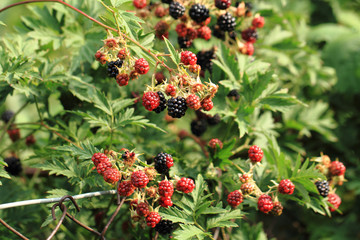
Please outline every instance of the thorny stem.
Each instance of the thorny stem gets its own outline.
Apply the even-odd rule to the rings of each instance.
[[[110,30],[116,32],[120,35],[133,43],[139,47],[153,58],[171,73],[174,70],[169,67],[153,53],[148,49],[141,45],[140,43],[114,28],[102,23],[94,18],[88,15],[77,8],[61,0],[26,0],[28,1],[24,1],[12,4],[1,9],[0,8],[0,13],[12,7],[24,4],[39,2],[56,2],[64,5],[70,8],[84,16],[99,25],[108,30]]]

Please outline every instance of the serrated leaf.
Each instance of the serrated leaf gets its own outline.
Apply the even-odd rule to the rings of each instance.
[[[229,220],[242,218],[243,214],[242,215],[240,209],[234,209],[236,210],[229,211],[225,213],[218,215],[220,216],[209,217],[207,221],[207,229],[211,229],[217,227],[236,227],[239,225]]]
[[[96,95],[95,95],[93,100],[94,100],[95,107],[99,108],[101,110],[111,116],[113,113],[111,105],[103,93],[99,91],[96,91]]]
[[[161,208],[161,210],[160,215],[165,219],[170,220],[175,223],[179,223],[190,224],[194,224],[194,222],[192,216],[189,214],[188,214],[182,210],[179,210],[179,209],[175,207],[170,207],[172,208]]]
[[[65,189],[53,189],[46,192],[50,195],[48,195],[47,198],[53,198],[62,197],[67,195],[71,195],[73,194],[69,191]]]
[[[169,50],[170,56],[173,62],[177,65],[179,65],[180,61],[180,54],[176,51],[174,47],[171,43],[167,38],[164,38],[164,40],[168,50]]]
[[[198,235],[202,235],[205,236],[205,234],[202,230],[197,227],[193,225],[180,225],[180,228],[177,230],[173,232],[174,238],[174,239],[179,240],[184,240],[191,239],[194,237]]]

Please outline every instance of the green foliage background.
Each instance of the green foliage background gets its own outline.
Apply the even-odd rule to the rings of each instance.
[[[190,129],[190,122],[196,115],[190,112],[182,119],[170,125],[160,116],[145,111],[140,104],[132,104],[131,91],[142,92],[150,77],[140,78],[125,88],[118,88],[115,82],[106,78],[106,69],[95,62],[93,56],[107,33],[87,19],[58,4],[39,4],[16,8],[0,13],[0,20],[8,26],[1,26],[0,63],[0,113],[7,109],[18,109],[28,101],[27,107],[17,116],[16,122],[39,122],[43,117],[47,125],[76,142],[82,142],[84,150],[59,143],[59,138],[39,125],[26,125],[21,127],[23,136],[35,132],[37,145],[28,149],[21,141],[13,145],[9,139],[2,139],[0,150],[4,159],[11,150],[16,151],[25,166],[50,171],[51,177],[42,177],[37,174],[1,180],[0,194],[2,203],[44,197],[55,197],[109,188],[91,169],[90,157],[95,151],[109,145],[119,149],[123,147],[146,153],[142,160],[147,160],[160,151],[167,151],[173,155],[177,164],[172,173],[197,178],[197,191],[188,197],[175,196],[182,202],[191,203],[190,206],[180,206],[175,212],[163,211],[174,222],[189,221],[173,234],[178,238],[207,238],[207,233],[198,228],[189,216],[194,212],[200,224],[209,228],[234,224],[229,220],[235,217],[238,228],[234,228],[230,239],[355,239],[360,237],[357,227],[359,223],[360,175],[360,122],[359,118],[360,83],[360,2],[347,0],[314,1],[300,1],[273,0],[269,1],[253,1],[255,8],[267,21],[255,46],[255,59],[229,54],[224,46],[220,45],[211,80],[220,85],[212,114],[219,113],[223,120],[220,124],[208,130],[202,138],[206,140],[216,137],[225,142],[224,149],[210,160],[202,155],[200,147],[190,139],[179,141],[172,129]],[[256,212],[250,200],[241,212],[222,207],[220,200],[226,200],[226,195],[212,192],[220,181],[229,192],[237,189],[236,170],[228,167],[232,149],[242,145],[248,141],[265,148],[266,162],[257,169],[257,180],[264,190],[273,178],[289,177],[300,187],[293,199],[288,197],[283,215],[277,218]],[[319,177],[311,164],[306,166],[306,158],[319,156],[320,152],[341,160],[347,167],[346,177],[348,181],[336,191],[342,196],[341,214],[336,212],[331,218],[323,216],[325,203],[315,197],[316,190],[309,179]],[[38,205],[1,211],[0,216],[32,238],[45,238],[57,222],[51,222],[48,206]],[[79,201],[82,212],[76,215],[80,220],[94,225],[92,218],[101,209],[106,209],[109,200],[107,196]],[[154,43],[150,28],[142,32],[136,21],[128,21],[132,35],[147,47],[167,51],[166,44],[158,41]],[[138,228],[127,230],[123,223],[129,219],[129,214],[122,214],[111,230],[112,238],[136,239]],[[96,1],[71,0],[67,1],[92,16],[106,15],[103,7]],[[67,224],[57,235],[57,239],[86,239],[89,233],[73,224]],[[241,99],[237,104],[226,98],[228,91],[234,88],[240,89]],[[204,45],[219,44],[216,38],[207,43],[195,41],[193,51],[201,50]],[[245,168],[246,150],[231,160]],[[204,212],[199,204],[210,204],[208,192],[217,203]],[[7,230],[0,227],[0,239],[12,239]],[[226,168],[226,174],[217,177],[214,167]],[[135,46],[130,46],[133,51],[153,62]],[[305,165],[301,174],[296,174],[301,161]],[[15,1],[2,1],[0,7],[4,6]],[[170,34],[170,41],[174,43],[177,36]]]

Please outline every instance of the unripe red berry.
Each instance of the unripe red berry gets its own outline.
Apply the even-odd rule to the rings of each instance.
[[[176,187],[177,190],[185,193],[189,193],[192,192],[195,187],[194,181],[192,179],[183,177],[177,182]]]
[[[197,95],[193,94],[190,94],[186,99],[187,106],[192,109],[197,110],[201,108],[201,104],[200,99]]]
[[[249,194],[253,193],[254,189],[255,188],[253,183],[249,182],[242,184],[240,190],[241,188],[242,193],[245,194]]]
[[[127,197],[133,194],[135,190],[135,185],[134,187],[132,183],[130,182],[132,181],[123,181],[119,184],[118,188],[118,192],[120,196],[124,196]]]
[[[213,107],[213,103],[211,98],[206,98],[202,100],[201,104],[204,111],[210,111]]]
[[[149,66],[148,62],[143,58],[139,58],[141,59],[136,60],[135,65],[135,71],[140,74],[146,74],[149,70],[150,69]]]
[[[171,199],[172,198],[168,196],[168,197],[161,196],[159,200],[159,205],[166,208],[170,207],[174,204],[173,203]]]
[[[164,180],[159,183],[159,192],[160,196],[167,197],[171,197],[173,195],[174,189],[172,182],[171,182],[167,180]]]
[[[146,0],[133,0],[133,4],[137,9],[141,9],[147,6]]]
[[[337,161],[333,161],[332,163],[331,161],[330,169],[329,167],[330,172],[333,176],[337,176],[344,175],[344,174],[346,170],[346,168],[342,162]]]
[[[148,216],[146,217],[146,221],[148,226],[153,228],[160,222],[161,218],[161,217],[158,212],[150,212]]]
[[[169,96],[173,96],[172,97],[176,96],[176,87],[174,85],[168,84],[166,87],[165,93]]]
[[[248,153],[250,159],[253,163],[260,162],[262,160],[263,156],[263,152],[261,148],[256,145],[254,145],[249,148]]]
[[[177,33],[179,37],[185,37],[187,33],[187,28],[185,24],[184,23],[180,23],[176,26],[175,30]]]
[[[243,199],[242,193],[240,191],[236,190],[232,192],[228,195],[227,200],[227,201],[229,205],[235,208],[236,207],[242,203]]]
[[[287,194],[290,195],[294,192],[295,186],[289,179],[284,179],[279,183],[278,190],[279,192],[283,194]]]
[[[145,203],[145,202],[141,202],[137,204],[136,211],[139,216],[143,216],[145,217],[149,215],[149,213],[150,213],[148,204]]]
[[[197,58],[195,54],[190,51],[185,51],[181,53],[181,62],[185,65],[195,65],[197,61]]]
[[[254,18],[252,22],[253,27],[258,28],[262,28],[264,26],[265,22],[264,17],[259,16],[259,17]]]
[[[129,79],[129,75],[125,73],[120,73],[122,74],[118,74],[116,77],[116,81],[119,86],[124,86],[128,85]]]
[[[143,106],[149,111],[151,111],[157,108],[160,104],[160,99],[159,95],[155,92],[148,91],[150,92],[146,92],[143,94],[142,101]]]
[[[273,203],[272,199],[269,195],[263,194],[258,199],[258,209],[263,212],[266,213],[270,212],[273,208]]]
[[[140,188],[145,188],[149,181],[149,179],[146,174],[142,171],[138,170],[140,171],[134,171],[131,176],[131,182],[135,187]]]
[[[331,212],[336,211],[339,207],[341,203],[341,199],[338,195],[334,193],[330,193],[328,196],[328,202],[332,204],[334,206],[330,207],[329,205],[329,208]]]
[[[221,150],[223,148],[223,144],[219,139],[215,138],[213,139],[211,139],[208,144],[209,147],[213,149],[216,149],[216,145],[217,147],[218,145]]]

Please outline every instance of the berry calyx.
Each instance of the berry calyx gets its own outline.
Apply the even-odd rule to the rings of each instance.
[[[149,70],[150,69],[149,66],[148,62],[143,58],[141,58],[135,61],[135,71],[139,74],[146,74]]]
[[[210,111],[213,107],[213,103],[211,98],[206,98],[202,100],[201,104],[204,111]]]
[[[329,167],[330,173],[334,176],[340,176],[345,174],[346,168],[342,162],[337,161],[333,161],[332,163],[331,161],[330,169]]]
[[[329,206],[329,208],[331,212],[336,211],[339,207],[341,203],[341,199],[338,195],[334,193],[330,193],[328,196],[328,202],[333,205],[331,206]]]
[[[272,199],[269,195],[263,194],[258,199],[258,209],[263,212],[266,213],[270,212],[273,209],[274,205]]]
[[[149,180],[148,176],[143,171],[139,170],[140,171],[134,171],[131,176],[131,183],[137,188],[144,188],[148,184]]]
[[[159,183],[159,187],[158,192],[159,190],[159,195],[165,197],[171,197],[173,195],[174,189],[172,182],[171,182],[167,180],[164,180]]]
[[[258,146],[256,145],[254,145],[250,147],[248,151],[248,155],[250,159],[253,163],[256,163],[261,161],[263,157],[263,153],[262,149]]]
[[[232,192],[228,195],[227,200],[228,204],[234,208],[241,204],[243,200],[243,197],[241,192],[237,190],[236,190]]]
[[[185,65],[192,65],[196,64],[197,60],[197,58],[195,54],[190,51],[183,51],[181,54],[181,62]]]
[[[191,109],[197,110],[201,108],[201,104],[200,99],[197,95],[193,94],[190,94],[186,99],[187,106]]]
[[[192,192],[195,187],[194,181],[192,179],[183,177],[177,182],[176,187],[177,190],[185,193],[189,193]]]
[[[143,94],[142,101],[143,106],[149,111],[151,111],[157,108],[160,104],[160,98],[158,94],[159,93],[148,91],[150,92],[146,92]]]
[[[124,196],[127,197],[133,194],[135,190],[135,186],[130,182],[132,181],[123,181],[119,184],[118,188],[118,192],[120,196]]]
[[[148,216],[146,218],[147,226],[154,228],[159,222],[160,222],[161,218],[160,214],[157,212],[150,212]]]
[[[286,194],[290,195],[294,192],[295,186],[289,179],[284,179],[280,181],[278,188],[279,193],[284,194]]]

